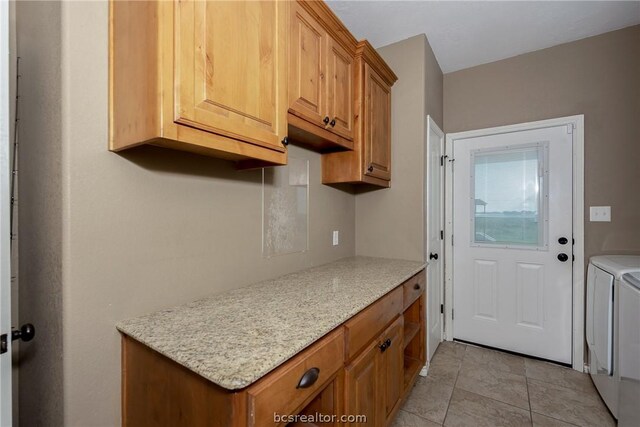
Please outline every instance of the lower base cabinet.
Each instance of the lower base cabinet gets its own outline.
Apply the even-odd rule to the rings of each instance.
[[[347,425],[354,426],[386,426],[394,415],[403,390],[403,317],[398,317],[389,327],[346,367],[345,383],[346,407],[345,414],[363,416],[363,419],[357,419]]]
[[[258,381],[241,390],[227,390],[222,388],[126,335],[122,339],[122,426],[252,427],[267,426],[359,426],[385,427],[390,425],[399,407],[411,389],[421,368],[425,363],[425,300],[426,276],[423,270],[375,302]]]

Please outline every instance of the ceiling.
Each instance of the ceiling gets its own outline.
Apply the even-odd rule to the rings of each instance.
[[[640,23],[640,1],[407,1],[395,0],[391,1],[329,0],[328,4],[358,39],[366,38],[377,48],[420,34],[426,34],[442,70],[446,73],[514,56],[622,28]]]

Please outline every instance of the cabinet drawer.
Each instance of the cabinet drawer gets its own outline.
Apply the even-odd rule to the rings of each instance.
[[[347,354],[347,359],[350,359],[358,353],[363,347],[381,332],[383,328],[389,324],[395,317],[401,313],[403,302],[403,293],[401,285],[368,307],[351,319],[345,323]]]
[[[274,371],[247,390],[248,402],[248,426],[274,426],[274,413],[285,415],[295,414],[307,400],[317,394],[332,376],[342,368],[344,363],[344,333],[342,328],[338,328]],[[298,387],[303,376],[314,368],[318,370],[317,380],[307,387]]]
[[[408,280],[403,284],[403,310],[406,310],[426,289],[426,274],[424,269],[422,271]]]

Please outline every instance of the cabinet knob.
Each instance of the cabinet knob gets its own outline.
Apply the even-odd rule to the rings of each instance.
[[[333,127],[337,124],[336,123],[335,117],[332,121],[331,119],[330,126]]]
[[[299,382],[296,388],[307,388],[312,386],[317,380],[319,376],[320,371],[318,367],[313,367],[304,373]]]
[[[419,290],[421,287],[419,283],[417,283],[414,285],[414,289],[416,290]]]
[[[373,168],[374,169],[372,165],[370,165],[367,169],[369,173],[373,172]]]
[[[287,136],[285,136],[282,141],[281,141],[284,146],[288,146],[289,145],[289,141]]]
[[[325,125],[329,124],[330,120],[330,119],[327,115],[323,120],[323,122]]]
[[[385,352],[387,348],[388,347],[386,342],[381,343],[378,347],[379,348],[381,352]]]

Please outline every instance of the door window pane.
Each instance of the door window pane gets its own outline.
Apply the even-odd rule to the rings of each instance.
[[[533,146],[519,147],[498,150],[477,150],[472,153],[472,193],[472,243],[487,245],[520,246],[539,247],[544,245],[545,227],[546,222],[544,212],[546,193],[543,185],[545,172],[544,163],[546,146],[541,143]]]

